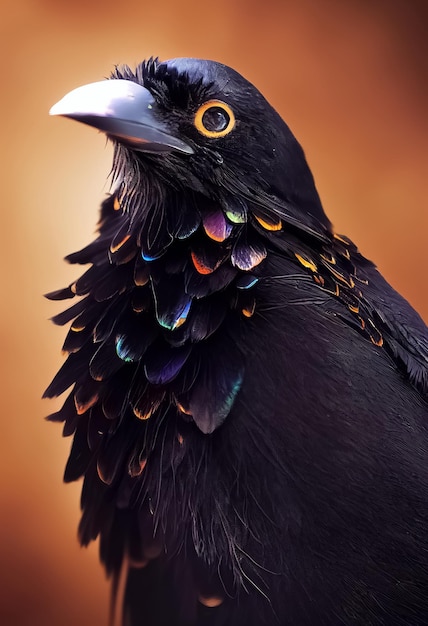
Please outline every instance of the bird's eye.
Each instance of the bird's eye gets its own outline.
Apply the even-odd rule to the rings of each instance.
[[[206,137],[214,138],[223,137],[232,131],[235,125],[235,116],[230,106],[223,102],[215,100],[211,100],[203,104],[197,111],[194,119],[194,123],[198,131]]]

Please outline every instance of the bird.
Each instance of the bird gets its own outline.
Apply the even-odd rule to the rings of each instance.
[[[258,90],[235,70],[219,62],[190,58],[161,61],[153,56],[135,67],[116,66],[110,78],[74,89],[53,106],[49,113],[82,122],[104,133],[114,145],[111,188],[102,203],[95,241],[65,258],[72,264],[90,265],[71,285],[46,295],[53,300],[74,300],[67,309],[51,318],[56,325],[70,325],[64,343],[65,361],[43,395],[51,399],[66,393],[64,405],[48,419],[63,423],[63,436],[74,437],[64,476],[65,482],[83,479],[79,536],[83,546],[98,538],[101,561],[112,582],[112,606],[120,601],[122,626],[423,626],[428,624],[428,339],[426,324],[406,300],[395,291],[349,238],[336,232],[325,213],[303,150],[286,123]]]

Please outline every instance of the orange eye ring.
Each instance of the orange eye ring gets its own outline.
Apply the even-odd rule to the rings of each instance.
[[[199,132],[206,137],[213,138],[217,138],[222,137],[228,134],[233,130],[236,121],[233,111],[229,105],[219,100],[211,100],[204,103],[197,111],[194,118],[194,125]],[[217,120],[208,118],[211,114],[211,117],[216,116]],[[217,122],[218,129],[214,128]]]

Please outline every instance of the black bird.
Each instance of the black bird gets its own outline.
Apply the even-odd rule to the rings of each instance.
[[[52,318],[57,325],[72,322],[64,344],[68,358],[44,394],[51,398],[73,387],[62,408],[49,419],[64,422],[64,435],[74,437],[64,481],[83,479],[80,539],[83,546],[100,536],[100,554],[116,595],[121,571],[126,578],[122,622],[127,626],[320,626],[353,625],[422,626],[428,624],[428,337],[425,323],[346,237],[335,234],[324,212],[302,149],[289,129],[256,88],[230,68],[215,62],[191,59],[149,60],[135,68],[117,67],[110,79],[74,90],[50,111],[103,130],[115,145],[112,192],[102,204],[98,236],[92,244],[67,257],[68,262],[91,265],[76,282],[47,296],[53,299],[79,298],[69,309]]]

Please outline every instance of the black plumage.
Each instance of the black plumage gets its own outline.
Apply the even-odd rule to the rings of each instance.
[[[121,569],[126,577],[123,610],[124,626],[248,626],[428,625],[428,337],[425,324],[407,302],[396,293],[348,238],[335,234],[326,217],[301,147],[280,117],[254,87],[230,68],[210,61],[179,59],[163,63],[149,59],[132,72],[128,67],[116,68],[110,80],[74,91],[51,110],[102,129],[114,141],[113,190],[103,203],[97,240],[67,260],[92,266],[72,285],[49,295],[52,299],[83,298],[53,320],[58,324],[72,323],[63,348],[70,355],[44,394],[51,398],[73,387],[63,406],[51,419],[64,422],[64,435],[75,435],[64,480],[83,479],[80,539],[83,545],[100,536],[100,556],[116,588]]]

